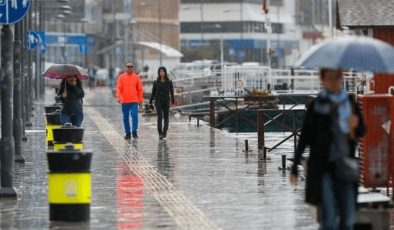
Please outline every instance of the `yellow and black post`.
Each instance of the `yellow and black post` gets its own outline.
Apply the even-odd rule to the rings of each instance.
[[[54,150],[57,151],[64,149],[67,143],[71,143],[72,144],[74,149],[83,151],[83,137],[84,129],[79,127],[72,126],[71,124],[67,123],[65,125],[59,128],[55,128],[51,131],[53,131],[53,138]]]
[[[50,113],[58,111],[62,110],[61,109],[61,105],[59,104],[51,104],[53,105],[49,105],[44,107],[45,111],[45,113]]]
[[[56,111],[51,113],[46,113],[46,142],[48,146],[53,146],[53,131],[51,131],[55,128],[60,128],[61,126],[60,115],[60,111]]]
[[[91,176],[90,169],[92,157],[92,153],[75,150],[72,146],[66,146],[66,149],[59,151],[48,151],[47,154],[49,173],[48,174],[48,192],[49,212],[50,220],[55,221],[88,221],[90,217],[91,187]]]

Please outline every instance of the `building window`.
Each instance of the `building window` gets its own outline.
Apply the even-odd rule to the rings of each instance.
[[[252,32],[261,33],[266,33],[266,30],[264,26],[264,22],[246,21],[238,22],[203,22],[201,25],[201,22],[182,22],[180,27],[181,33],[236,33],[247,32],[254,33]],[[283,33],[283,23],[272,23],[272,33]]]

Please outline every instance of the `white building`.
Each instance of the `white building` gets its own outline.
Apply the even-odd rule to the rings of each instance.
[[[184,55],[184,61],[189,61],[199,59],[209,59],[220,60],[221,48],[220,50],[221,39],[223,42],[223,56],[225,62],[258,62],[264,65],[270,65],[269,55],[267,51],[271,48],[271,67],[276,68],[291,65],[299,55],[299,39],[301,35],[297,33],[295,21],[295,0],[269,0],[270,4],[268,14],[263,13],[262,0],[181,0],[180,14],[181,30],[180,41],[181,39],[181,50]],[[268,32],[266,25],[267,17],[271,23],[271,33]]]

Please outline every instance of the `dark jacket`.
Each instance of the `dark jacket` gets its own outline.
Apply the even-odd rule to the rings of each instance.
[[[174,93],[173,84],[171,80],[167,80],[163,82],[159,81],[156,80],[153,85],[152,90],[151,99],[150,97],[150,102],[151,104],[153,99],[154,100],[157,102],[160,102],[164,104],[169,104],[169,103],[171,99],[171,103],[174,104]]]
[[[62,98],[63,108],[62,107],[62,112],[67,114],[70,115],[74,115],[77,110],[82,110],[82,99],[84,96],[84,92],[81,84],[77,82],[78,83],[74,86],[73,86],[67,83],[66,84],[62,81],[58,94],[61,98],[61,96],[65,89],[66,87],[67,92],[67,96],[66,98]]]
[[[321,202],[321,184],[323,172],[328,171],[333,169],[332,164],[328,160],[330,150],[330,146],[332,142],[331,123],[332,120],[329,114],[326,115],[320,114],[313,110],[315,101],[320,99],[318,98],[311,102],[307,109],[300,137],[294,157],[294,163],[292,169],[292,174],[298,175],[297,165],[300,164],[300,160],[305,149],[308,145],[310,148],[310,153],[307,165],[306,196],[306,202],[315,205],[319,205]],[[355,140],[348,138],[348,143],[350,148],[351,156],[355,158],[355,152],[358,138],[363,136],[365,132],[365,125],[358,105],[352,96],[348,96],[353,106],[353,113],[359,117],[359,124],[355,131],[356,136]],[[357,189],[357,185],[355,182],[355,189]]]

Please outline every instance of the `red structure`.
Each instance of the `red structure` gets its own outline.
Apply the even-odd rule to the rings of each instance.
[[[359,100],[367,128],[366,136],[361,141],[359,146],[360,164],[362,170],[361,181],[364,186],[372,188],[381,187],[390,187],[390,177],[392,176],[394,156],[394,144],[392,141],[394,136],[394,132],[390,131],[394,129],[394,122],[392,122],[394,114],[394,97],[390,95],[367,95],[359,97]]]

